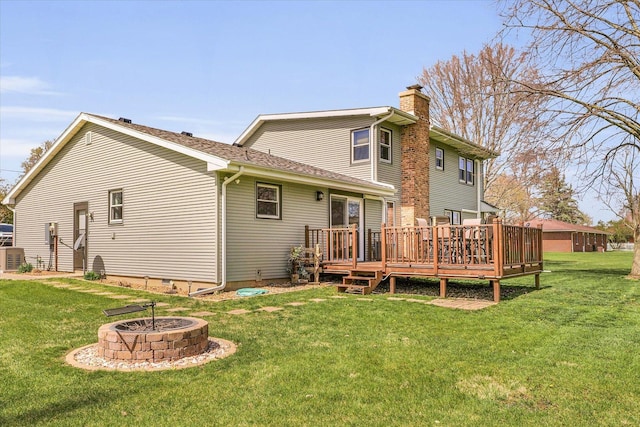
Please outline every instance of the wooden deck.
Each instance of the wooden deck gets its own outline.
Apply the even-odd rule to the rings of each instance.
[[[499,219],[492,224],[415,227],[386,227],[383,223],[380,232],[368,232],[364,260],[360,261],[353,254],[359,254],[356,228],[314,229],[306,228],[305,243],[309,248],[317,244],[322,250],[322,271],[345,275],[343,283],[337,290],[359,289],[364,293],[370,293],[384,278],[389,278],[391,292],[395,293],[395,278],[400,277],[431,277],[440,279],[440,296],[445,298],[448,279],[486,279],[493,285],[494,301],[498,302],[500,298],[500,280],[508,278],[534,274],[536,287],[539,288],[539,276],[543,269],[542,240],[542,228],[523,227],[503,224]]]

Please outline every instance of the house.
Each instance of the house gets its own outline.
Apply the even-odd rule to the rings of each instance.
[[[529,221],[524,225],[534,227],[542,227],[543,243],[543,250],[546,252],[593,252],[597,251],[601,252],[606,250],[608,241],[608,232],[591,227],[573,224],[557,220],[538,219]]]
[[[24,248],[27,260],[42,259],[47,267],[60,271],[91,270],[111,276],[161,281],[181,286],[231,288],[285,277],[289,247],[303,243],[305,227],[322,228],[356,225],[359,230],[381,230],[381,223],[414,226],[415,219],[447,214],[456,225],[466,218],[480,218],[486,206],[482,201],[482,161],[497,154],[429,123],[429,100],[416,85],[400,93],[400,108],[382,107],[259,116],[231,145],[198,138],[187,132],[178,133],[143,126],[124,118],[114,119],[82,112],[70,125],[34,167],[11,190],[2,202],[15,208],[15,245]],[[364,232],[359,232],[358,258],[364,258]]]

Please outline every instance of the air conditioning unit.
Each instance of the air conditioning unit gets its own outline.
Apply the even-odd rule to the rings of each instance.
[[[20,266],[25,260],[24,249],[15,247],[0,247],[0,273],[13,271],[17,271]]]

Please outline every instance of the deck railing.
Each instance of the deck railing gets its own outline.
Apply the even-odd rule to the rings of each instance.
[[[542,262],[542,228],[535,228],[507,225],[498,220],[491,224],[409,227],[387,227],[383,224],[380,232],[367,230],[365,261],[379,261],[384,265],[408,266],[432,270],[436,274],[441,270],[470,269],[492,271],[496,277],[502,277],[505,268],[509,268]],[[357,264],[358,244],[358,232],[355,226],[346,228],[312,229],[305,227],[305,247],[313,247],[318,243],[323,250],[322,262],[326,264],[350,264],[355,268]]]

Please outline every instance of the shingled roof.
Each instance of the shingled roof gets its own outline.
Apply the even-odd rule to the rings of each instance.
[[[598,234],[612,234],[602,230],[587,226],[574,224],[552,219],[535,219],[527,222],[528,226],[533,227],[537,227],[541,224],[543,232],[582,232]]]
[[[67,129],[56,140],[53,145],[37,163],[19,180],[2,201],[3,204],[14,204],[17,196],[80,129],[84,124],[90,122],[132,135],[206,161],[208,165],[208,170],[223,170],[227,168],[231,171],[237,171],[240,166],[250,168],[255,175],[276,176],[281,180],[309,183],[351,191],[363,192],[376,195],[389,195],[394,193],[393,187],[374,183],[268,154],[253,149],[235,146],[202,138],[195,137],[190,134],[173,132],[132,123],[130,120],[118,120],[94,114],[81,113]]]
[[[296,174],[316,177],[333,181],[347,182],[369,188],[389,189],[386,187],[377,185],[370,182],[290,160],[252,149],[241,147],[175,132],[150,127],[97,115],[86,114],[93,117],[110,122],[114,125],[131,129],[208,154],[227,160],[237,165],[253,166]]]

